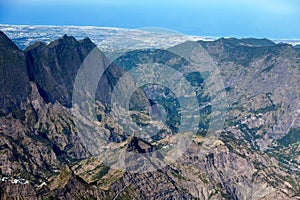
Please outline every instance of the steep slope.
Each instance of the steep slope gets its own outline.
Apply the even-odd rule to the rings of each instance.
[[[210,99],[206,97],[202,74],[184,74],[186,78],[194,87],[199,103],[206,105],[200,111],[203,122],[198,125],[204,130],[194,135],[192,143],[185,154],[176,161],[154,172],[138,173],[130,173],[120,170],[114,169],[102,154],[98,155],[91,154],[90,148],[84,144],[80,136],[81,126],[91,126],[83,135],[92,136],[91,140],[97,141],[97,136],[105,136],[110,150],[132,152],[140,154],[166,148],[172,145],[176,134],[177,123],[180,118],[176,98],[172,92],[163,87],[155,87],[159,90],[153,92],[151,87],[143,87],[133,98],[144,106],[148,101],[157,108],[167,109],[168,121],[163,131],[149,141],[145,141],[134,136],[128,138],[128,130],[124,130],[111,112],[109,103],[112,90],[121,76],[128,70],[140,67],[144,64],[165,64],[181,72],[185,72],[189,62],[165,50],[139,50],[127,53],[118,59],[108,68],[98,86],[97,98],[103,102],[96,101],[96,106],[87,108],[96,111],[97,120],[79,123],[72,113],[71,98],[74,81],[78,70],[84,59],[95,46],[89,39],[78,41],[66,35],[50,44],[38,43],[26,49],[27,65],[25,55],[2,33],[0,44],[9,56],[2,59],[0,68],[6,70],[3,76],[8,83],[1,86],[2,96],[6,97],[4,103],[11,99],[20,104],[3,104],[7,114],[0,117],[0,189],[0,198],[65,199],[242,199],[298,199],[300,194],[299,179],[299,144],[298,140],[299,126],[299,52],[289,45],[275,45],[268,40],[244,39],[222,39],[212,42],[199,42],[210,54],[219,67],[225,85],[228,107],[225,125],[218,138],[212,141],[204,135],[212,112],[208,107]],[[149,125],[160,129],[156,122],[149,122],[149,112],[136,108],[133,103],[130,114],[142,126]],[[23,117],[16,117],[14,109],[25,108]],[[12,73],[7,69],[9,63],[12,67],[21,66],[18,70]],[[146,80],[150,73],[142,72],[140,77]],[[15,88],[14,81],[20,81],[22,88]],[[146,99],[144,93],[159,97]],[[142,136],[144,132],[141,128],[137,135]],[[9,58],[17,58],[18,62],[13,60],[7,63]],[[174,48],[185,48],[184,44]]]
[[[6,56],[1,57],[0,69],[4,71],[1,75],[1,81],[3,81],[1,88],[2,94],[1,101],[16,103],[2,105],[4,110],[0,118],[0,175],[13,180],[19,177],[23,179],[29,180],[31,184],[40,184],[54,174],[58,172],[63,165],[87,158],[91,155],[82,143],[75,125],[73,114],[68,107],[71,102],[71,98],[73,83],[80,64],[86,55],[92,50],[95,45],[88,39],[77,41],[71,37],[65,36],[55,41],[48,45],[38,43],[28,48],[26,54],[19,50],[10,39],[3,34],[1,37],[1,47]],[[112,116],[106,116],[102,110],[103,114],[102,119],[106,121],[106,128],[101,129],[104,132],[110,132],[107,128],[116,129],[111,133],[120,135],[123,133],[118,131],[114,122],[108,119]],[[52,59],[57,60],[61,60],[55,64],[51,65]],[[55,91],[51,89],[57,86],[59,81],[62,87],[57,87]],[[47,74],[52,69],[60,72]],[[52,102],[48,102],[48,93],[52,98]],[[26,59],[25,55],[27,55],[27,62],[28,66],[26,66]],[[44,78],[49,81],[55,82],[45,82]],[[29,75],[32,81],[29,81]],[[71,60],[68,56],[72,56]]]
[[[74,81],[79,68],[85,58],[96,46],[87,38],[80,41],[76,41],[75,38],[65,35],[57,40],[56,40],[47,45],[45,43],[39,42],[29,47],[25,50],[28,61],[28,72],[30,76],[30,80],[36,83],[40,93],[45,101],[53,103],[57,101],[63,105],[69,107],[71,106],[71,101]]]
[[[8,113],[13,112],[13,116],[20,118],[24,118],[24,113],[19,109],[25,109],[22,105],[26,100],[30,92],[30,86],[29,79],[27,74],[27,70],[26,59],[25,55],[4,33],[0,31],[0,72],[1,76],[0,83],[1,84],[0,91],[0,116],[6,115]]]
[[[276,44],[272,41],[265,38],[261,39],[251,38],[241,38],[243,39],[230,38],[224,39],[226,38],[222,38],[218,40],[220,40],[224,42],[225,43],[238,46],[242,46],[259,47],[266,47],[275,46]]]
[[[217,62],[223,76],[227,94],[227,99],[229,106],[227,114],[227,121],[224,128],[227,132],[223,135],[225,140],[231,140],[241,137],[240,142],[244,143],[252,149],[254,149],[265,152],[279,160],[279,165],[288,173],[292,175],[298,174],[298,183],[299,179],[299,140],[296,139],[300,122],[299,113],[300,104],[299,103],[300,96],[299,92],[300,62],[300,54],[292,45],[280,44],[274,46],[248,47],[240,47],[240,45],[234,44],[229,44],[225,41],[216,41],[214,42],[201,43],[211,54]],[[296,189],[299,194],[299,184]]]

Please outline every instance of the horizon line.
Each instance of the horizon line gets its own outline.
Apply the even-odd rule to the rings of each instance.
[[[267,39],[272,41],[275,43],[279,43],[284,41],[289,44],[288,41],[292,42],[298,42],[298,43],[294,45],[300,45],[300,38],[270,38],[266,37],[246,36],[238,36],[234,35],[228,36],[222,36],[202,35],[198,35],[182,33],[182,32],[168,28],[160,27],[142,27],[132,28],[107,26],[89,25],[76,25],[66,24],[62,25],[46,24],[16,24],[0,23],[0,26],[22,26],[51,27],[90,27],[108,29],[114,29],[134,31],[150,32],[155,33],[155,32],[149,31],[140,29],[143,28],[158,28],[162,29],[171,30],[178,33],[178,35],[184,35],[194,37],[198,37],[209,38],[215,40],[217,40],[223,38],[228,39],[232,38],[241,39],[252,39],[250,38],[257,39]],[[157,33],[159,33],[160,32],[156,32]],[[174,35],[176,35],[175,32]]]

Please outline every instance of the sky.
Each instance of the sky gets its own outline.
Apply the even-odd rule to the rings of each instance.
[[[135,28],[152,27],[158,27],[171,29],[186,34],[192,35],[222,37],[251,37],[277,39],[300,39],[300,0],[171,0],[79,0],[0,0],[0,24],[45,25],[89,25],[109,27]]]

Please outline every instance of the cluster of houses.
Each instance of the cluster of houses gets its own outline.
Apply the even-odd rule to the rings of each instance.
[[[13,184],[21,184],[26,185],[24,184],[29,184],[29,181],[25,179],[21,178],[4,177],[3,176],[0,180],[2,182],[11,182]]]

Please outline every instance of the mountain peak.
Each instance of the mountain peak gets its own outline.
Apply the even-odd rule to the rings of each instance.
[[[133,136],[129,138],[129,143],[128,141],[127,149],[125,149],[129,152],[133,151],[136,152],[141,153],[145,153],[152,152],[153,150],[153,146],[149,143],[143,140],[136,137],[137,136]]]
[[[65,34],[60,38],[59,39],[52,41],[54,42],[50,42],[48,46],[51,47],[57,46],[62,44],[73,45],[77,44],[78,42],[73,36],[69,36],[66,34]]]
[[[92,43],[94,44],[89,37],[85,37],[85,38],[77,41],[80,43],[85,43],[83,44]]]
[[[260,39],[254,38],[244,38],[238,39],[233,37],[229,38],[225,38],[223,37],[215,41],[218,42],[222,42],[226,44],[238,46],[248,46],[252,47],[269,46],[275,46],[276,44],[272,41],[268,39],[264,38]]]
[[[26,59],[24,54],[4,33],[0,31],[0,72],[1,76],[0,83],[1,87],[0,88],[0,115],[5,115],[12,111],[17,112],[21,107],[22,102],[26,101],[26,99],[30,93],[31,89],[27,72]],[[20,118],[24,117],[23,113]]]
[[[48,45],[46,43],[39,41],[29,46],[25,49],[25,52],[29,51],[33,49],[38,48],[46,47]]]
[[[17,45],[9,38],[7,36],[4,32],[0,31],[0,48],[9,48],[18,49]]]
[[[71,101],[73,88],[73,84],[77,73],[77,71],[87,55],[93,50],[96,45],[89,40],[85,39],[82,43],[78,41],[73,37],[65,34],[60,38],[52,42],[48,46],[44,43],[37,43],[31,46],[26,49],[26,54],[28,58],[28,69],[30,76],[31,80],[37,83],[38,88],[42,95],[43,99],[47,102],[53,103],[56,101],[60,102],[63,105],[68,107],[71,106]],[[52,62],[55,56],[57,62]],[[54,73],[48,73],[50,72],[56,72]]]

